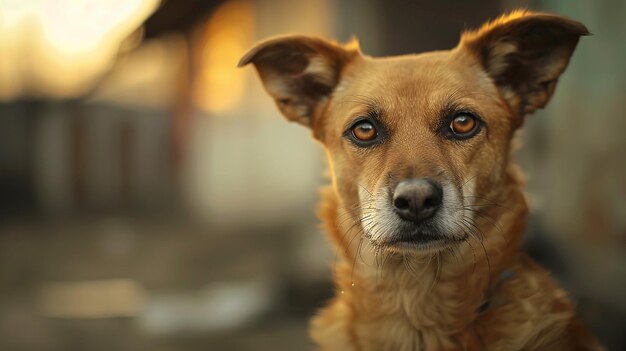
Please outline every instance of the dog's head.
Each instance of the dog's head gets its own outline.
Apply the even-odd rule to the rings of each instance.
[[[287,119],[308,126],[327,150],[334,184],[342,207],[359,218],[365,234],[374,245],[385,249],[418,252],[433,252],[463,239],[472,231],[470,218],[476,213],[473,207],[477,199],[489,200],[503,192],[513,132],[522,124],[525,115],[545,106],[554,91],[557,80],[566,67],[580,36],[589,34],[581,23],[555,15],[516,12],[485,25],[479,30],[463,34],[458,46],[452,50],[385,58],[373,58],[362,55],[355,42],[344,46],[325,40],[302,36],[280,37],[261,42],[242,58],[240,65],[254,63],[265,87]]]

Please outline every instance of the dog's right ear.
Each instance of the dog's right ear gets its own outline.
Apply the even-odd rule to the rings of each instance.
[[[552,95],[559,77],[568,65],[571,56],[581,36],[589,35],[587,28],[581,23],[562,16],[524,11],[515,11],[486,24],[478,30],[464,33],[460,43],[460,47],[476,56],[486,72],[493,80],[500,90],[503,97],[513,109],[523,116],[545,106]]]
[[[249,63],[254,63],[266,90],[275,100],[279,109],[290,121],[294,121],[307,126],[311,126],[316,112],[327,100],[329,96],[339,82],[342,69],[350,61],[360,53],[355,42],[344,47],[332,42],[322,39],[304,36],[288,36],[269,39],[258,44],[242,57],[239,63],[239,68]]]

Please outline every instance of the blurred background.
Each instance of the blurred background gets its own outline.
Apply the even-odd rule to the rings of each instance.
[[[549,107],[528,119],[524,132],[525,145],[517,154],[528,175],[532,214],[526,244],[531,254],[547,266],[578,301],[581,316],[611,350],[626,350],[626,109],[626,20],[626,0],[470,1],[294,0],[0,0],[0,350],[306,350],[312,348],[306,333],[308,317],[332,294],[330,268],[334,255],[327,246],[314,215],[318,187],[326,182],[324,153],[304,128],[285,123],[262,88],[252,68],[235,69],[238,59],[256,41],[276,34],[295,33],[316,34],[345,41],[353,34],[360,38],[363,51],[371,55],[389,55],[452,48],[462,30],[474,27],[508,9],[523,7],[560,13],[584,22],[595,35],[582,39]]]

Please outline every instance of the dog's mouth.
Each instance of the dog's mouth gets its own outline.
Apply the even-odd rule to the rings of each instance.
[[[439,224],[430,223],[416,224],[403,222],[397,223],[389,229],[383,232],[375,229],[383,226],[375,224],[370,225],[373,230],[367,231],[365,235],[374,246],[382,250],[392,252],[407,254],[431,254],[458,246],[462,242],[467,241],[469,234],[464,231],[449,230],[447,226]]]
[[[403,251],[430,252],[439,251],[450,248],[465,240],[467,237],[453,238],[442,236],[434,236],[428,235],[415,238],[410,238],[394,240],[383,245],[387,248],[393,251]]]
[[[404,228],[400,231],[383,242],[376,243],[380,248],[396,252],[431,253],[436,252],[456,246],[467,239],[467,234],[455,235],[453,236],[440,233],[436,230],[422,228],[418,226],[414,228]]]

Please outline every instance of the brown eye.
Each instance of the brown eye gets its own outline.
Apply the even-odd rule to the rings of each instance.
[[[459,136],[466,136],[472,132],[476,129],[477,123],[476,118],[469,114],[459,114],[453,119],[450,125],[450,129],[451,129],[453,133]]]
[[[377,136],[377,131],[374,125],[367,121],[363,121],[356,124],[352,129],[352,133],[357,140],[365,142],[374,140]]]

